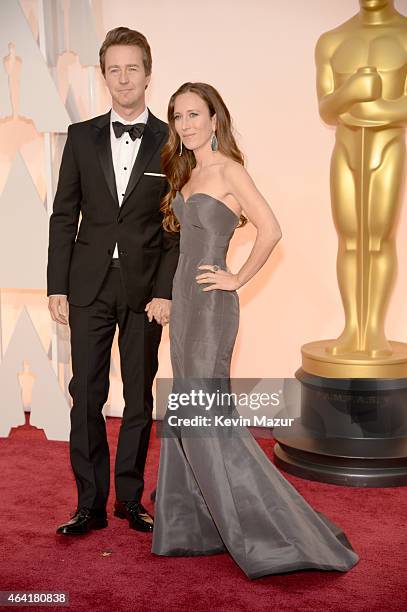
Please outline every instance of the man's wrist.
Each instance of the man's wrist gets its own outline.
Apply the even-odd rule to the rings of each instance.
[[[171,301],[171,298],[159,296],[153,296],[151,299],[151,300],[156,299]]]

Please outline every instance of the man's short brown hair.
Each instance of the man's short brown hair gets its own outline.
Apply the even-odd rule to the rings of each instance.
[[[143,62],[146,76],[150,76],[152,69],[152,59],[150,46],[145,36],[140,32],[124,27],[117,27],[108,32],[99,52],[100,65],[102,73],[105,77],[105,55],[108,48],[114,45],[131,45],[139,47],[143,53]]]

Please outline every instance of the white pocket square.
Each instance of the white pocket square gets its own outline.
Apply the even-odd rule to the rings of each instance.
[[[167,176],[165,174],[150,172],[144,172],[144,175],[150,176],[165,177]]]

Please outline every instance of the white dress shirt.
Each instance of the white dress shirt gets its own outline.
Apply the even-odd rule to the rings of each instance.
[[[119,204],[121,206],[134,163],[139,150],[142,138],[137,138],[133,141],[128,133],[124,132],[120,138],[116,138],[112,125],[113,121],[119,121],[123,124],[147,123],[148,115],[148,110],[146,107],[143,112],[136,118],[131,121],[125,120],[112,109],[111,114],[111,120],[110,127],[112,156]],[[119,258],[117,243],[114,250],[113,258]]]
[[[119,121],[123,124],[147,123],[148,117],[148,111],[147,106],[142,113],[136,118],[130,121],[123,118],[115,111],[111,109],[110,126],[110,138],[113,164],[119,205],[121,206],[134,163],[139,150],[142,138],[137,138],[133,141],[128,132],[124,132],[120,138],[117,138],[113,129],[112,121]],[[116,242],[112,258],[118,258],[118,246]],[[66,295],[64,294],[52,294],[55,295]]]

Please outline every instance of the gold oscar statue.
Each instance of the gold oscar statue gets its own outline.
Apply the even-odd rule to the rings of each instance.
[[[301,412],[288,433],[275,434],[276,443],[274,450],[277,466],[300,477],[343,485],[371,487],[407,486],[407,344],[387,340],[385,333],[385,317],[396,274],[396,249],[395,238],[402,198],[405,155],[405,128],[407,120],[407,19],[396,11],[392,0],[360,0],[360,12],[340,26],[322,35],[316,46],[317,84],[320,114],[325,122],[336,127],[336,141],[331,162],[331,196],[333,216],[338,238],[337,276],[345,314],[345,328],[337,339],[312,342],[302,346],[302,367],[294,374],[301,385]]]
[[[407,19],[395,10],[393,0],[360,0],[360,12],[340,26],[321,35],[316,48],[317,84],[320,115],[327,124],[336,126],[336,141],[331,160],[331,196],[333,217],[339,240],[337,263],[337,276],[345,314],[345,328],[337,339],[309,343],[302,347],[303,369],[319,376],[337,377],[398,378],[407,377],[407,345],[399,342],[389,342],[385,334],[385,318],[396,275],[396,232],[402,199],[405,156],[405,128],[407,120]]]

